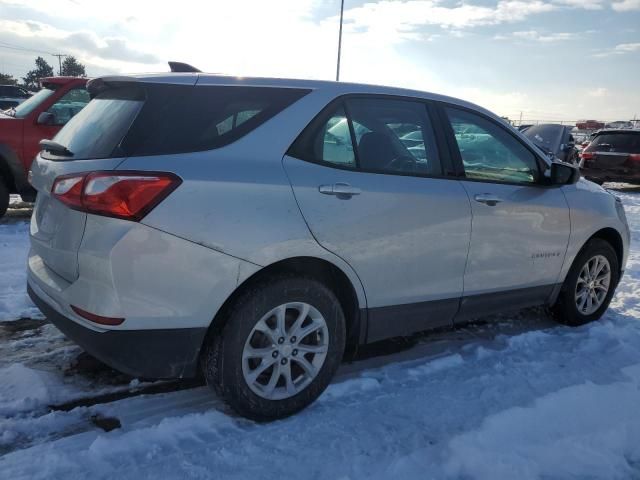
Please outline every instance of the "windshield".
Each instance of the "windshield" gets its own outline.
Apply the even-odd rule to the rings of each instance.
[[[11,111],[11,115],[17,118],[23,118],[30,114],[36,108],[44,101],[54,93],[55,89],[48,87],[49,88],[44,88],[20,104],[15,107]]]
[[[523,134],[538,146],[543,148],[545,150],[554,153],[559,153],[564,128],[558,125],[536,125],[530,127],[523,132]]]

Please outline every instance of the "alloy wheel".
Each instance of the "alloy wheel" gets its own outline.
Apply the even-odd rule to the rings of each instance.
[[[326,321],[320,312],[312,306],[303,302],[291,302],[274,307],[258,321],[250,333],[245,343],[242,355],[242,369],[244,378],[248,386],[256,395],[269,400],[281,400],[294,396],[308,386],[316,377],[325,361],[329,345],[329,335]]]
[[[606,257],[602,255],[596,255],[587,261],[581,269],[577,280],[575,292],[575,299],[576,307],[582,315],[590,315],[597,311],[604,302],[610,287],[611,279],[611,269],[610,264]]]

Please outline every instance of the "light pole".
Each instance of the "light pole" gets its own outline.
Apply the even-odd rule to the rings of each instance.
[[[340,71],[341,48],[342,35],[343,17],[344,4],[344,0],[341,0],[340,18],[339,35],[338,49],[337,60],[336,81],[339,81]]]

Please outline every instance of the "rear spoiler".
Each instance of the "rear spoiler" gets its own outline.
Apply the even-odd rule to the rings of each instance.
[[[126,76],[105,76],[88,81],[86,86],[91,98],[93,98],[102,92],[110,88],[120,85],[138,82],[137,78]]]
[[[87,89],[92,99],[106,89],[141,81],[134,77],[121,75],[121,76],[116,75],[112,76],[106,76],[94,79],[88,81],[87,85]],[[201,73],[200,70],[186,63],[181,62],[169,61],[168,63],[172,73]]]
[[[195,67],[186,63],[173,61],[168,62],[170,69],[170,71],[176,73],[201,73],[201,71]]]

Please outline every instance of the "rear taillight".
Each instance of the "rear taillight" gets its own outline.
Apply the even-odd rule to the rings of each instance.
[[[129,220],[139,221],[181,184],[181,179],[174,174],[163,172],[153,172],[111,171],[109,172],[92,172],[80,174],[74,174],[58,177],[53,184],[52,191],[53,196],[71,208],[93,214],[114,217]]]
[[[640,154],[630,154],[629,156],[629,160],[636,161],[640,161]]]
[[[582,160],[591,160],[594,158],[594,154],[591,152],[584,152],[580,153],[580,156]]]

